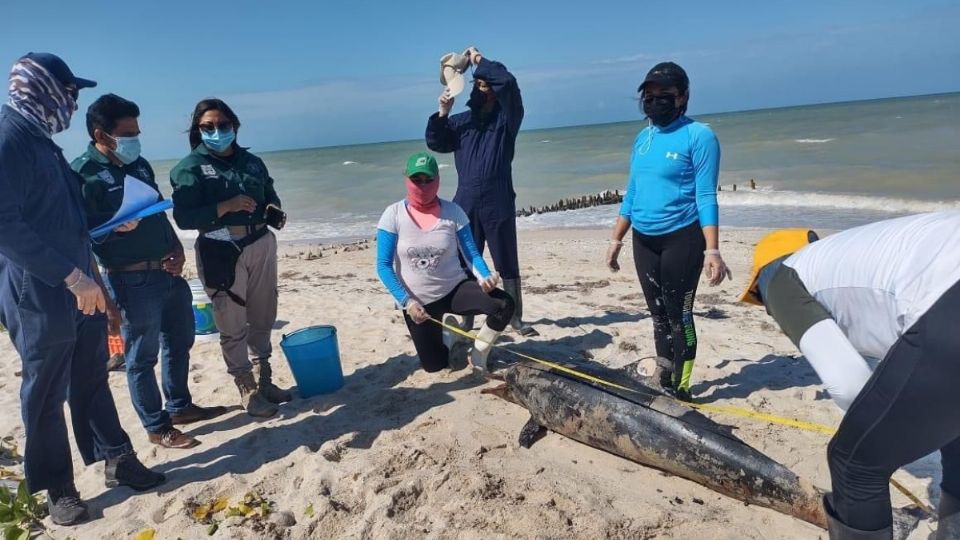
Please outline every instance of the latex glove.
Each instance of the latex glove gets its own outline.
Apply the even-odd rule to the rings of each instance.
[[[98,312],[105,312],[106,308],[106,302],[102,287],[94,280],[76,268],[64,281],[71,293],[73,293],[77,299],[77,308],[86,315],[93,315]]]
[[[715,286],[720,284],[725,278],[732,279],[732,273],[726,265],[719,251],[706,250],[704,262],[704,273],[708,280],[709,286]]]
[[[438,113],[441,118],[448,116],[455,102],[455,98],[452,95],[451,97],[448,89],[444,89],[438,99],[439,106]]]
[[[617,242],[611,241],[607,251],[606,259],[606,263],[611,272],[618,272],[620,269],[618,258],[620,252],[622,248],[622,242]]]
[[[416,324],[421,324],[431,319],[429,314],[420,303],[414,300],[408,300],[405,311]]]
[[[500,281],[499,273],[493,273],[490,277],[486,278],[478,278],[477,282],[480,286],[483,292],[488,294],[494,290],[498,285]]]
[[[118,226],[114,229],[114,232],[124,233],[129,232],[135,230],[138,226],[140,221],[138,218],[137,220],[133,220],[122,224]]]

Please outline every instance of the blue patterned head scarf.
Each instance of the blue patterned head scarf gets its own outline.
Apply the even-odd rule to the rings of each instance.
[[[65,130],[69,127],[71,118],[77,107],[76,102],[64,85],[45,68],[29,58],[22,58],[11,69],[9,81],[9,104],[50,136]]]

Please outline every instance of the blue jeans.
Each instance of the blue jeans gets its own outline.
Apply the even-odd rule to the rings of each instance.
[[[172,427],[170,414],[179,412],[193,403],[188,387],[189,352],[194,343],[195,331],[191,292],[186,280],[161,270],[131,272],[107,272],[104,282],[109,293],[121,311],[127,379],[132,403],[146,430],[151,433],[160,433]],[[162,390],[166,403],[164,408],[155,374],[155,366],[162,351]]]

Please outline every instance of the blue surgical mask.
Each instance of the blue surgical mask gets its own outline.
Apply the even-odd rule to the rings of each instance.
[[[137,136],[129,137],[117,137],[109,136],[116,142],[116,148],[112,150],[113,155],[125,165],[129,165],[138,159],[141,154],[141,144]]]
[[[202,141],[207,148],[215,152],[221,153],[227,150],[231,146],[235,139],[235,131],[231,129],[227,131],[220,131],[218,128],[211,133],[201,130],[200,132]]]

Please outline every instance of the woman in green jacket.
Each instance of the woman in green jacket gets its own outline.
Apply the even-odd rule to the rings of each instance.
[[[277,240],[267,225],[279,230],[285,224],[286,216],[280,209],[281,202],[274,188],[274,182],[262,160],[237,144],[236,137],[241,122],[227,104],[218,99],[205,99],[195,106],[189,131],[191,153],[177,164],[171,172],[175,221],[181,229],[197,230],[199,234],[196,247],[198,269],[207,293],[211,297],[223,355],[229,372],[234,378],[240,392],[242,404],[251,416],[269,417],[277,412],[277,404],[291,400],[291,395],[273,384],[269,359],[272,352],[270,336],[277,314]]]

